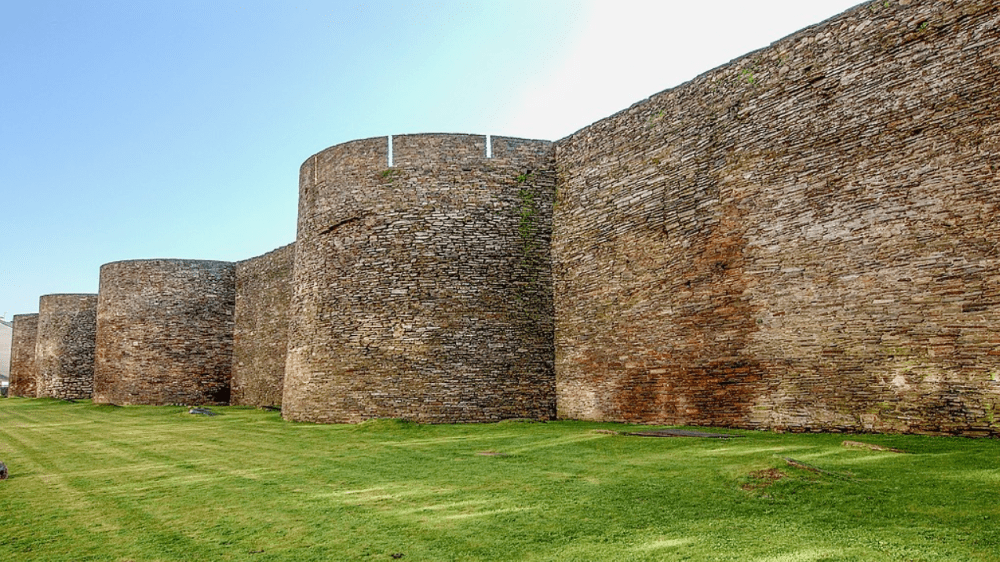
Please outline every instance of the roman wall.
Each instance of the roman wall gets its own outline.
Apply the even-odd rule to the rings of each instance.
[[[101,294],[42,296],[39,315],[14,316],[11,394],[86,398],[119,404],[228,403],[281,407],[287,420],[352,423],[375,417],[400,417],[422,422],[491,421],[518,416],[813,431],[888,431],[1000,436],[1000,34],[1000,6],[994,0],[873,0],[654,96],[557,142],[437,133],[374,138],[335,145],[309,158],[300,169],[297,243],[239,263],[174,260],[121,261],[101,267]]]
[[[20,314],[13,317],[11,360],[8,396],[31,397],[36,397],[37,371],[35,365],[35,354],[38,324],[38,314]]]
[[[1000,435],[1000,95],[1000,5],[991,0],[868,2],[639,103],[556,143],[560,178],[553,242],[559,416],[565,418],[806,430],[895,431]]]
[[[36,396],[63,399],[82,399],[91,398],[94,378],[94,355],[97,294],[53,294],[40,297],[35,352]]]
[[[550,418],[555,414],[550,246],[551,212],[555,180],[552,142],[493,137],[491,157],[487,157],[487,137],[475,135],[429,134],[391,137],[393,165],[389,165],[389,141],[384,137],[355,141],[331,147],[309,158],[301,167],[299,215],[288,351],[282,407],[286,419],[320,422],[355,422],[374,417],[400,417],[422,422],[489,421],[515,417]]]
[[[288,313],[291,298],[295,245],[290,244],[263,255],[236,263],[235,272],[235,303],[231,392],[231,403],[235,405],[281,406],[288,337]]]
[[[94,402],[123,405],[144,404],[225,404],[229,402],[232,360],[235,288],[235,264],[230,262],[168,259],[150,259],[114,262],[101,267],[97,321]]]

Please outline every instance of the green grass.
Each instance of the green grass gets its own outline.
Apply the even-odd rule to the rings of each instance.
[[[845,435],[800,435],[739,431],[740,439],[642,438],[594,432],[598,429],[626,430],[627,426],[583,422],[478,424],[425,426],[384,419],[354,426],[300,424],[283,421],[277,413],[234,407],[216,409],[217,417],[193,416],[180,407],[112,407],[14,398],[0,401],[0,459],[9,466],[11,478],[0,482],[0,560],[88,561],[273,561],[392,560],[395,553],[405,560],[548,560],[917,561],[1000,560],[1000,440],[884,435],[845,437],[905,450],[906,454],[844,448]],[[815,472],[787,465],[785,456],[826,472]]]

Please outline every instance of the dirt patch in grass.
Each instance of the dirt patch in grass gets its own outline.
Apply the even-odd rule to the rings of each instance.
[[[772,468],[764,470],[754,471],[748,474],[749,481],[741,485],[741,489],[748,491],[753,491],[769,487],[776,481],[786,477],[788,475],[777,468]]]

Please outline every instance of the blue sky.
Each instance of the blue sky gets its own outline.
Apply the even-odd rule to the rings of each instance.
[[[455,132],[558,139],[645,98],[855,5],[857,0],[659,1],[653,0],[418,2],[172,0],[168,2],[87,0],[0,0],[0,301],[0,315],[36,312],[40,294],[98,291],[99,266],[115,260],[153,258],[239,260],[258,255],[295,240],[298,168],[309,155],[343,141],[390,134]]]

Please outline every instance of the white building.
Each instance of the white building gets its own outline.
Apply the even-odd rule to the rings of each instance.
[[[8,322],[0,318],[0,385],[7,386],[9,379],[12,340],[12,322]]]

